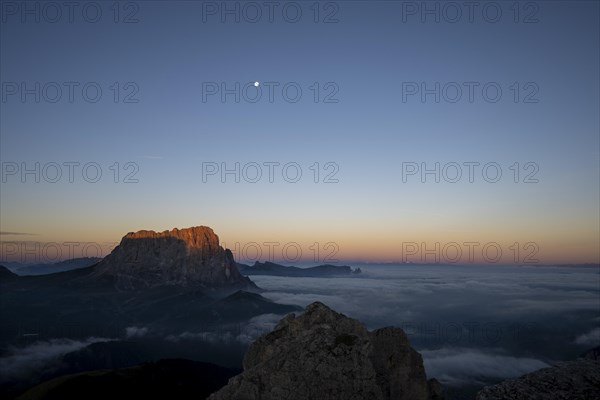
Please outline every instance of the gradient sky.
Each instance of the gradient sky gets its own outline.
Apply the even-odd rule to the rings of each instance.
[[[2,85],[0,154],[3,167],[67,162],[98,163],[104,172],[98,183],[87,183],[77,168],[73,183],[68,182],[66,166],[57,184],[18,175],[3,176],[0,196],[1,232],[36,234],[32,236],[2,234],[4,259],[9,241],[56,242],[73,241],[115,244],[128,231],[209,225],[237,255],[257,242],[268,259],[268,242],[277,242],[273,259],[280,259],[285,243],[298,243],[306,262],[314,258],[313,242],[321,249],[316,261],[322,261],[337,247],[336,260],[402,261],[404,242],[439,244],[479,242],[475,260],[482,263],[481,245],[497,242],[503,252],[502,262],[515,262],[510,244],[520,243],[519,263],[535,247],[539,263],[598,263],[600,258],[599,49],[599,3],[595,1],[520,2],[517,24],[512,1],[495,2],[503,12],[497,23],[486,22],[481,10],[489,2],[480,2],[470,23],[465,7],[460,21],[451,24],[452,9],[436,23],[432,15],[405,14],[415,2],[385,1],[343,1],[318,3],[320,22],[314,23],[315,1],[298,1],[287,7],[291,17],[298,6],[303,14],[296,24],[284,20],[281,1],[270,23],[265,8],[259,22],[204,14],[203,7],[222,7],[223,2],[151,1],[121,3],[119,19],[132,12],[138,23],[114,23],[113,2],[99,1],[103,13],[97,23],[86,22],[81,13],[87,2],[79,2],[71,23],[65,8],[61,20],[53,24],[54,10],[40,8],[40,21],[19,9],[21,2],[1,1],[0,69]],[[279,166],[271,184],[264,166],[262,179],[256,184],[228,175],[224,184],[218,175],[203,178],[203,162],[229,165],[266,162],[299,163],[303,177],[296,183],[285,182]],[[436,183],[430,174],[424,184],[417,174],[403,181],[403,163],[462,163],[479,161],[472,184],[464,167],[461,181]],[[468,101],[466,89],[458,103],[411,96],[403,101],[405,82],[436,84],[478,82],[473,103]],[[253,82],[279,82],[272,104],[265,93],[256,104],[230,95],[222,103],[219,94],[202,99],[206,82],[244,85]],[[56,103],[10,93],[24,81],[26,85],[77,82],[73,102],[69,102],[66,89]],[[114,183],[111,165],[118,161],[123,181],[128,161],[138,166],[137,183]],[[137,103],[114,102],[111,86],[118,81],[121,96],[130,92],[129,81],[138,86]],[[497,183],[488,183],[481,176],[481,165],[492,162],[501,166],[503,175]],[[80,89],[87,82],[95,82],[104,90],[98,103],[85,102]],[[314,102],[310,87],[317,81],[322,97],[331,91],[330,81],[337,85],[336,103]],[[482,98],[481,87],[491,81],[502,87],[502,97],[495,104]],[[284,100],[281,87],[295,81],[304,91],[296,104]],[[337,183],[323,183],[328,161],[337,164]],[[536,163],[538,183],[524,183],[527,162]],[[314,183],[311,167],[317,161],[321,170],[318,183]],[[511,167],[517,161],[522,172],[515,184]],[[522,101],[537,86],[536,104]],[[517,81],[520,87],[518,103],[510,87]],[[322,23],[331,12],[339,22]],[[445,3],[427,2],[431,8]],[[245,4],[231,1],[230,8]],[[419,261],[420,253],[407,260]],[[28,2],[31,8],[44,3]]]

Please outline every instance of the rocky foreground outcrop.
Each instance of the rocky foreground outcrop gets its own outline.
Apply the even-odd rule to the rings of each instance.
[[[600,361],[592,359],[579,359],[574,361],[564,362],[549,368],[544,368],[515,379],[511,379],[498,384],[486,387],[477,394],[476,400],[600,400]]]
[[[140,289],[163,285],[195,286],[209,288],[233,287],[247,289],[257,288],[252,281],[239,273],[231,251],[220,246],[218,237],[211,228],[203,226],[184,229],[174,229],[170,231],[158,232],[144,230],[126,234],[116,248],[95,267],[93,278],[114,281],[117,288],[125,290]]]
[[[244,358],[244,372],[230,380],[227,386],[210,396],[209,400],[311,400],[377,400],[381,399],[408,400],[427,400],[442,399],[441,386],[436,380],[427,381],[421,355],[412,348],[405,333],[399,328],[388,327],[369,332],[361,323],[336,312],[321,303],[317,302],[308,306],[301,316],[290,314],[281,320],[273,331],[260,337],[251,345]]]

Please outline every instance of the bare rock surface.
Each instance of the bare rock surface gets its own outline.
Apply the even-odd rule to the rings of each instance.
[[[257,339],[249,348],[244,359],[244,372],[230,380],[228,385],[212,395],[209,400],[282,400],[376,400],[380,399],[409,400],[443,399],[439,382],[433,380],[427,381],[421,355],[412,348],[405,333],[399,328],[388,327],[370,332],[359,322],[336,312],[318,301],[308,306],[301,316],[290,314],[281,320],[273,331]]]
[[[127,290],[140,289],[163,285],[193,286],[215,288],[227,287],[256,288],[252,281],[239,273],[231,251],[220,246],[218,237],[211,228],[203,226],[159,232],[143,230],[126,234],[118,246],[96,266],[93,276],[97,278],[114,280],[117,288]]]
[[[477,394],[476,400],[600,400],[600,361],[589,359],[579,359],[574,361],[564,362],[549,368],[544,368],[515,379],[507,380],[498,384],[486,387]]]

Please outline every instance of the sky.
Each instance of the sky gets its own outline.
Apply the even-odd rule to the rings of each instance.
[[[0,153],[2,168],[0,199],[1,259],[31,262],[106,254],[128,232],[143,229],[162,230],[202,225],[211,226],[239,261],[334,262],[352,261],[553,264],[600,262],[599,5],[596,1],[476,2],[472,9],[459,2],[348,1],[244,2],[149,1],[129,2],[75,2],[72,8],[61,3],[1,1],[0,15]]]

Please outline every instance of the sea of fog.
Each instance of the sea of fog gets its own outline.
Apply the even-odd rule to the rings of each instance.
[[[351,265],[362,269],[362,273],[337,277],[303,278],[253,275],[251,279],[265,291],[262,295],[276,302],[305,306],[319,300],[337,311],[361,321],[370,329],[391,326],[401,327],[407,334],[413,346],[422,354],[428,378],[435,377],[444,384],[448,399],[454,400],[473,399],[475,394],[482,386],[527,373],[551,365],[557,361],[570,360],[600,344],[600,269],[580,267],[543,267],[428,265]],[[183,357],[218,363],[225,363],[225,353],[233,351],[235,361],[257,337],[273,329],[283,315],[261,314],[243,324],[165,335],[151,327],[141,326],[126,327],[123,337],[81,339],[59,338],[10,349],[0,359],[0,381],[22,378],[41,370],[50,370],[60,363],[60,356],[81,349],[92,343],[121,340],[166,344],[169,357]]]
[[[435,377],[448,387],[477,386],[520,375],[549,365],[557,361],[574,359],[583,352],[600,344],[600,272],[598,268],[579,267],[416,265],[352,265],[362,268],[362,274],[345,277],[327,278],[297,278],[266,276],[251,276],[257,285],[266,290],[264,296],[274,301],[305,306],[314,301],[320,301],[340,312],[363,322],[370,329],[393,325],[404,329],[413,345],[423,356],[428,377]]]

